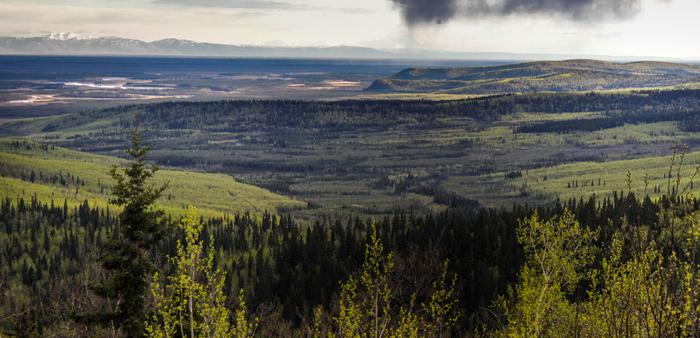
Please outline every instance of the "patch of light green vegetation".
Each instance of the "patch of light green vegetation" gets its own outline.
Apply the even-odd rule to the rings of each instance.
[[[627,174],[629,169],[631,177],[631,187],[633,192],[655,198],[668,193],[669,185],[673,188],[678,172],[677,165],[669,177],[669,167],[671,163],[671,156],[662,156],[636,159],[601,162],[580,162],[519,171],[522,176],[509,179],[506,176],[509,172],[501,172],[477,176],[451,176],[440,185],[448,190],[479,201],[483,206],[498,207],[508,207],[514,204],[539,204],[551,202],[558,198],[565,200],[573,198],[587,198],[593,195],[600,196],[609,196],[615,192],[628,191]],[[700,193],[700,176],[694,178],[691,184],[691,178],[700,161],[700,151],[686,154],[680,173],[680,192],[685,188],[696,195]]]
[[[66,136],[78,133],[78,134],[87,133],[91,131],[98,130],[104,128],[108,128],[114,126],[115,121],[108,119],[99,119],[92,122],[71,128],[66,129],[59,133],[47,133],[47,135]]]
[[[576,133],[568,136],[567,139],[577,145],[593,147],[635,143],[669,143],[686,141],[692,138],[697,138],[697,134],[679,131],[676,122],[669,121],[665,122],[638,124],[627,124],[623,126],[597,131]]]
[[[4,139],[0,141],[0,162],[6,171],[29,173],[34,170],[37,180],[33,183],[14,177],[1,177],[0,194],[10,197],[30,197],[35,195],[42,201],[53,200],[58,203],[62,203],[64,198],[72,205],[80,203],[86,199],[100,206],[106,206],[109,199],[109,188],[114,182],[108,174],[111,165],[126,163],[122,160],[111,157],[89,154],[56,147],[43,150],[37,147],[24,148],[11,146],[11,140]],[[154,179],[155,184],[170,184],[157,205],[172,214],[182,214],[190,204],[198,207],[204,216],[221,216],[226,213],[247,212],[259,214],[266,210],[271,211],[280,211],[303,208],[306,204],[271,192],[258,187],[238,182],[229,175],[164,169],[158,171]],[[44,176],[65,176],[70,175],[78,177],[84,184],[63,185],[45,181],[39,181],[39,172]]]
[[[599,196],[608,195],[615,191],[627,191],[627,174],[629,169],[631,176],[631,187],[633,192],[658,197],[668,191],[669,181],[669,169],[671,162],[671,156],[638,159],[613,161],[600,163],[586,162],[568,164],[545,168],[531,170],[524,172],[522,177],[512,180],[507,183],[511,191],[523,191],[543,195],[558,196],[563,199],[586,197],[595,194]],[[681,190],[688,186],[688,191],[696,194],[700,193],[700,177],[696,177],[691,184],[691,179],[696,167],[700,162],[700,152],[694,152],[686,155],[680,172],[681,182]],[[675,185],[678,166],[671,173],[671,186]],[[504,176],[495,174],[481,179],[486,180]],[[648,183],[645,185],[645,177]]]
[[[499,121],[515,123],[543,122],[546,121],[558,121],[578,119],[588,119],[600,117],[603,115],[597,112],[586,112],[564,113],[559,113],[555,114],[549,113],[542,113],[520,112],[519,113],[500,115]]]
[[[566,136],[562,134],[550,133],[514,133],[511,126],[498,126],[490,127],[480,131],[472,133],[473,136],[471,140],[492,147],[495,152],[500,152],[509,151],[519,147],[528,147],[545,145],[549,146],[554,145],[560,145],[566,143]]]
[[[567,144],[583,147],[594,147],[613,146],[626,144],[663,143],[688,142],[700,139],[697,133],[679,131],[677,122],[671,121],[664,122],[632,124],[628,124],[618,127],[589,132],[580,131],[569,133],[514,133],[511,126],[501,125],[493,126],[471,134],[474,140],[497,147],[527,147],[540,145],[557,146]],[[547,114],[558,120],[565,120],[570,118],[571,114]],[[589,114],[587,118],[596,117]]]
[[[290,186],[290,191],[299,196],[316,204],[323,206],[323,214],[337,216],[358,214],[373,215],[385,214],[387,210],[426,210],[439,211],[444,210],[445,206],[434,203],[432,197],[413,193],[396,194],[391,188],[379,189],[371,187],[377,182],[373,180],[354,178],[346,180],[331,177],[321,181],[308,181]]]

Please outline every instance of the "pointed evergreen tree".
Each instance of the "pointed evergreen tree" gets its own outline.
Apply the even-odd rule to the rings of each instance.
[[[110,174],[116,183],[112,188],[112,196],[111,203],[123,207],[119,217],[120,225],[117,229],[120,233],[108,242],[102,249],[100,261],[107,274],[106,279],[99,285],[93,287],[93,291],[99,296],[110,299],[116,304],[114,308],[88,317],[104,324],[114,325],[122,329],[127,336],[140,337],[144,335],[144,325],[143,321],[145,310],[144,302],[154,268],[149,256],[150,249],[161,240],[168,230],[162,210],[155,209],[153,205],[168,185],[156,186],[148,182],[156,172],[156,167],[147,165],[145,158],[148,148],[141,145],[141,133],[136,129],[132,134],[130,147],[126,152],[132,160],[122,168],[115,166],[111,168]]]

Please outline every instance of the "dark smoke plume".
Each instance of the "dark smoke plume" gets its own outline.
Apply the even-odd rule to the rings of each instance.
[[[534,14],[556,16],[578,21],[600,21],[608,19],[621,19],[633,16],[640,10],[642,0],[391,0],[402,12],[404,19],[409,25],[433,23],[441,23],[458,16],[471,17],[502,16],[517,14]]]
[[[408,24],[425,23],[441,23],[454,17],[457,11],[456,0],[392,0],[401,10],[405,20]]]

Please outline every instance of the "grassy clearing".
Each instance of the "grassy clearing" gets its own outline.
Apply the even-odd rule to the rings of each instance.
[[[434,203],[433,197],[411,193],[395,194],[389,189],[380,189],[372,187],[376,181],[359,178],[328,178],[324,180],[310,180],[291,185],[290,190],[293,195],[298,196],[321,208],[320,210],[303,211],[295,213],[302,218],[312,219],[314,213],[330,216],[367,215],[375,216],[386,215],[393,210],[416,211],[437,211],[444,210],[445,206]]]
[[[36,147],[15,148],[7,138],[0,141],[0,161],[4,170],[13,172],[16,176],[25,175],[25,180],[7,175],[0,179],[0,194],[10,197],[30,197],[35,195],[41,200],[47,201],[53,198],[57,202],[62,202],[64,197],[71,206],[80,203],[86,199],[101,206],[107,206],[109,197],[109,188],[113,180],[108,176],[109,166],[123,164],[123,160],[111,157],[89,154],[56,147],[46,151]],[[172,214],[182,214],[189,203],[198,207],[204,216],[219,216],[225,213],[245,212],[260,213],[265,210],[276,211],[304,208],[306,203],[288,198],[254,186],[238,182],[229,175],[163,169],[157,172],[154,182],[158,184],[169,184],[168,188],[159,202],[159,206]],[[36,180],[34,184],[26,180],[31,171],[44,177],[53,176],[77,176],[85,184],[62,184]]]
[[[699,137],[696,133],[691,133],[679,131],[676,122],[658,122],[660,123],[636,124],[627,124],[621,127],[613,128],[587,133],[582,133],[575,139],[571,139],[571,141],[583,146],[590,146],[595,147],[625,144],[638,143],[683,142]]]
[[[525,123],[551,121],[560,121],[576,119],[590,119],[603,116],[603,114],[596,112],[587,112],[565,113],[554,114],[548,113],[536,113],[523,112],[507,115],[503,115],[499,117],[499,121],[508,122],[516,124]]]
[[[669,177],[669,172],[672,156],[662,156],[628,160],[622,160],[598,163],[594,162],[581,162],[523,171],[521,177],[506,179],[505,173],[501,173],[470,177],[451,177],[442,185],[446,188],[464,195],[478,197],[483,204],[491,206],[508,206],[514,203],[543,203],[552,201],[557,197],[565,200],[572,198],[586,198],[592,195],[608,196],[616,191],[628,191],[627,175],[629,170],[632,191],[638,194],[647,194],[654,199],[659,197],[675,185],[678,172],[677,165]],[[680,191],[690,192],[698,196],[700,192],[700,176],[690,181],[695,169],[700,163],[700,152],[692,152],[685,156],[680,172]]]
[[[605,195],[613,191],[627,190],[627,173],[630,171],[632,192],[645,194],[645,188],[645,176],[649,182],[646,191],[651,197],[657,197],[666,192],[669,184],[669,169],[671,162],[671,156],[664,156],[630,160],[625,160],[600,163],[583,162],[533,170],[529,170],[524,176],[513,181],[510,185],[513,187],[525,185],[529,191],[559,196],[566,199],[580,196]],[[682,188],[688,186],[688,191],[696,194],[700,193],[700,177],[696,177],[692,185],[690,179],[696,167],[700,162],[700,152],[694,152],[686,155],[680,174]],[[677,168],[672,171],[670,183],[674,184],[678,173]]]

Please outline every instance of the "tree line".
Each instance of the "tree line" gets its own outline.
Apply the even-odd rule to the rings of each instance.
[[[174,130],[197,129],[225,132],[235,132],[251,130],[286,129],[290,131],[302,129],[328,133],[364,128],[385,129],[400,122],[414,121],[420,124],[439,125],[439,117],[468,117],[484,121],[492,121],[502,116],[522,112],[559,113],[572,112],[600,112],[624,122],[630,121],[643,122],[670,120],[663,115],[681,114],[675,120],[696,111],[700,100],[700,90],[687,89],[683,90],[646,90],[627,93],[543,93],[516,95],[512,94],[446,101],[418,100],[349,100],[327,101],[277,100],[250,100],[195,102],[169,102],[150,104],[128,105],[105,109],[80,112],[51,122],[43,128],[44,133],[86,124],[97,119],[118,116],[118,128],[133,128],[136,115],[141,126],[161,130]],[[611,123],[600,119],[598,123]],[[92,136],[98,137],[102,131]]]

